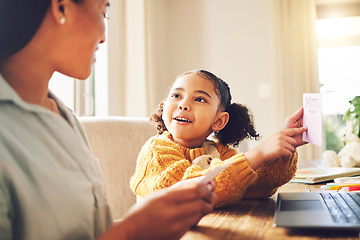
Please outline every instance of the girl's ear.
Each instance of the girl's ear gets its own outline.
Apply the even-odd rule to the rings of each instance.
[[[225,127],[229,120],[229,114],[226,112],[219,112],[217,116],[217,118],[215,122],[213,123],[212,128],[213,131],[219,131],[223,129]]]
[[[59,24],[63,25],[66,21],[66,17],[69,0],[51,0],[51,11],[55,21]]]

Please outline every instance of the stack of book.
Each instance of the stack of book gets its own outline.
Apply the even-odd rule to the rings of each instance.
[[[295,176],[291,181],[291,182],[300,183],[312,184],[334,180],[335,178],[348,177],[360,175],[360,168],[350,168],[338,167],[334,167],[332,168],[310,168],[298,169]]]

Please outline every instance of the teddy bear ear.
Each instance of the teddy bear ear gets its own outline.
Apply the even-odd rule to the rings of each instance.
[[[211,159],[211,157],[207,155],[203,155],[198,157],[192,161],[192,165],[195,165],[199,167],[204,170],[205,169],[209,168],[210,166],[211,160],[209,164],[209,159]]]
[[[322,155],[322,156],[325,161],[326,167],[340,167],[340,158],[335,151],[331,150],[326,150]]]
[[[213,158],[220,158],[220,154],[217,149],[216,146],[215,142],[208,140],[203,143],[203,146],[205,150],[206,155],[208,155],[212,157]]]

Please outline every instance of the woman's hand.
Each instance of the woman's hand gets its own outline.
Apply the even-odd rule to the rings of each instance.
[[[198,181],[182,181],[169,188],[159,190],[151,194],[139,205],[134,205],[127,215],[120,223],[115,225],[99,239],[178,239],[186,233],[190,227],[196,225],[203,216],[213,211],[213,205],[217,202],[217,197],[213,192],[214,188],[213,184],[198,183]]]

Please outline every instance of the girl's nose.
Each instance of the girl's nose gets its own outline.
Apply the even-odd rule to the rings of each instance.
[[[184,110],[185,111],[189,110],[189,108],[186,104],[182,103],[178,105],[178,107],[180,110]]]

